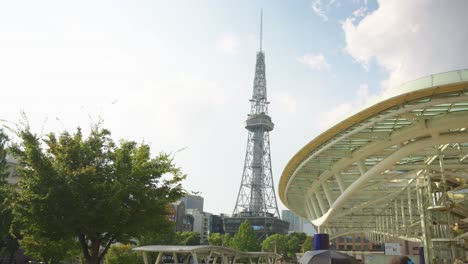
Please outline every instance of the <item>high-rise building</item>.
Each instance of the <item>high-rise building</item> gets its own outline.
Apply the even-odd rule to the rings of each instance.
[[[180,201],[176,201],[178,202],[170,203],[168,206],[169,212],[170,212],[169,216],[169,220],[175,223],[174,227],[175,231],[187,231],[184,225],[185,210],[185,206],[184,202]]]
[[[291,232],[301,232],[305,233],[309,236],[311,236],[316,233],[316,231],[312,224],[311,225],[310,221],[304,218],[297,215],[293,212],[289,210],[282,210],[282,220],[289,222],[289,227],[288,231]]]
[[[187,209],[195,209],[199,211],[203,211],[204,199],[202,196],[188,194],[179,200],[184,202],[186,210]]]
[[[193,230],[191,230],[200,234],[200,241],[202,244],[208,242],[210,227],[211,214],[206,212],[200,211],[196,209],[186,209],[186,213],[187,215],[191,215],[193,218]]]
[[[209,234],[218,233],[222,234],[226,233],[224,231],[223,217],[219,215],[211,215],[210,221]]]
[[[236,233],[240,224],[247,219],[253,228],[257,236],[261,239],[271,234],[280,233],[285,234],[288,230],[288,222],[283,221],[279,218],[279,214],[275,192],[271,164],[269,132],[273,130],[274,125],[268,113],[268,105],[266,85],[265,64],[265,55],[262,49],[262,24],[260,27],[260,50],[257,54],[256,59],[255,76],[254,80],[253,93],[250,112],[246,121],[245,127],[248,131],[247,147],[243,172],[242,179],[232,217],[225,219],[225,231],[232,234]]]
[[[289,227],[288,231],[291,232],[303,232],[303,219],[291,211],[289,210],[282,210],[281,214],[282,216],[282,220],[289,222]]]

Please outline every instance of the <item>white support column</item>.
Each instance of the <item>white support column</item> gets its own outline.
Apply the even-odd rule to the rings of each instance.
[[[333,203],[331,195],[329,189],[327,185],[327,182],[326,181],[322,183],[322,187],[324,191],[325,195],[329,205],[329,207],[331,207]]]
[[[358,168],[362,176],[363,175],[367,172],[367,169],[364,161],[362,160],[358,160],[357,163]]]
[[[422,233],[422,238],[421,238],[424,249],[424,255],[426,264],[430,264],[432,261],[431,257],[429,253],[430,245],[430,238],[428,237],[426,223],[426,211],[423,206],[423,191],[424,187],[423,186],[419,186],[419,181],[418,179],[418,184],[416,188],[417,200],[418,211],[420,216],[420,221]],[[427,183],[430,184],[430,182]]]
[[[314,197],[314,195],[311,195],[309,199],[311,203],[314,210],[315,214],[317,218],[323,215],[320,212],[320,210]]]
[[[409,220],[409,224],[411,225],[413,220],[412,203],[411,186],[408,186],[407,190],[408,196],[408,204]]]
[[[148,252],[144,251],[142,252],[144,263],[145,264],[149,264],[147,253]]]
[[[319,191],[315,192],[315,195],[317,199],[319,206],[320,209],[322,213],[322,215],[325,215],[326,211],[327,213],[327,208],[326,208],[322,198],[319,192],[317,192]]]
[[[383,228],[383,216],[379,216],[379,235],[380,233],[379,237],[380,243],[384,243]]]
[[[440,154],[442,155],[439,155],[440,174],[441,175],[442,187],[443,193],[441,198],[442,200],[441,204],[445,204],[446,202],[446,196],[447,188],[445,171],[444,166],[444,155]]]
[[[177,256],[177,253],[175,252],[173,252],[174,263],[177,264],[179,264]]]
[[[155,262],[155,264],[159,264],[163,254],[163,252],[159,252],[158,256]]]
[[[433,195],[432,187],[432,183],[430,173],[426,169],[424,175],[427,183],[428,197],[429,197],[430,205],[434,206],[436,203],[435,199]]]
[[[399,216],[398,207],[398,201],[396,197],[394,201],[395,217],[395,229],[396,237],[400,236],[399,235],[399,221],[398,214]]]
[[[385,220],[385,226],[386,232],[385,230],[386,234],[386,240],[389,241],[390,235],[389,221],[389,217],[390,216],[386,215]],[[387,211],[386,209],[385,211]]]
[[[306,200],[306,212],[308,212],[309,221],[310,220],[315,219],[318,217],[316,216],[311,204],[310,200]]]
[[[342,179],[341,174],[340,172],[336,172],[338,173],[334,173],[336,174],[334,175],[337,182],[340,190],[342,194],[344,192],[346,188],[345,187]]]
[[[212,257],[212,252],[213,254],[212,249],[211,251],[210,249],[207,259],[208,257],[207,262],[209,262]],[[216,264],[215,262],[214,264]]]
[[[379,242],[380,234],[380,221],[379,217],[380,219],[379,215],[377,218],[376,216],[376,233],[375,231],[376,235],[375,242],[377,243]]]
[[[402,225],[403,228],[407,227],[406,226],[406,220],[404,206],[404,202],[403,198],[400,198],[401,208]]]
[[[395,234],[395,228],[393,218],[392,216],[388,217],[390,218],[390,228],[392,237],[396,237]]]
[[[213,259],[213,264],[216,264],[218,261],[218,257],[216,254],[215,257]],[[210,261],[210,259],[207,260]]]

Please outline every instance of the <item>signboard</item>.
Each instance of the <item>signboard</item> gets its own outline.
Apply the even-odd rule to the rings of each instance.
[[[398,243],[385,243],[385,255],[401,255],[400,250],[400,244]]]

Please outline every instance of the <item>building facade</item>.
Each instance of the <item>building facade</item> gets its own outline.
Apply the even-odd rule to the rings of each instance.
[[[204,200],[204,198],[200,196],[196,195],[188,194],[179,200],[184,202],[186,210],[187,209],[195,209],[201,212],[203,212]]]
[[[209,234],[210,236],[211,213],[200,211],[196,209],[186,209],[186,214],[192,216],[193,218],[193,227],[192,231],[200,234],[200,242],[203,244],[208,242]]]

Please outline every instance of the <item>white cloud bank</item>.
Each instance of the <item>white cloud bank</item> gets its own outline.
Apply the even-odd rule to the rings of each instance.
[[[378,0],[378,9],[362,18],[359,23],[355,24],[356,16],[362,16],[364,9],[359,9],[350,17],[343,22],[342,27],[345,33],[346,43],[345,49],[353,59],[367,68],[371,67],[374,62],[383,67],[388,73],[390,77],[381,84],[385,90],[399,85],[405,82],[432,74],[468,67],[468,52],[466,52],[466,44],[468,40],[468,21],[465,16],[468,9],[468,1],[461,0],[445,1],[436,1],[416,0],[408,1]]]
[[[235,34],[229,33],[225,33],[218,39],[216,45],[217,49],[223,52],[230,54],[235,54],[239,51],[240,43],[239,39]]]
[[[319,53],[320,54],[306,54],[296,60],[308,66],[315,70],[321,71],[324,70],[329,70],[331,67],[329,63],[327,61],[323,54]]]

